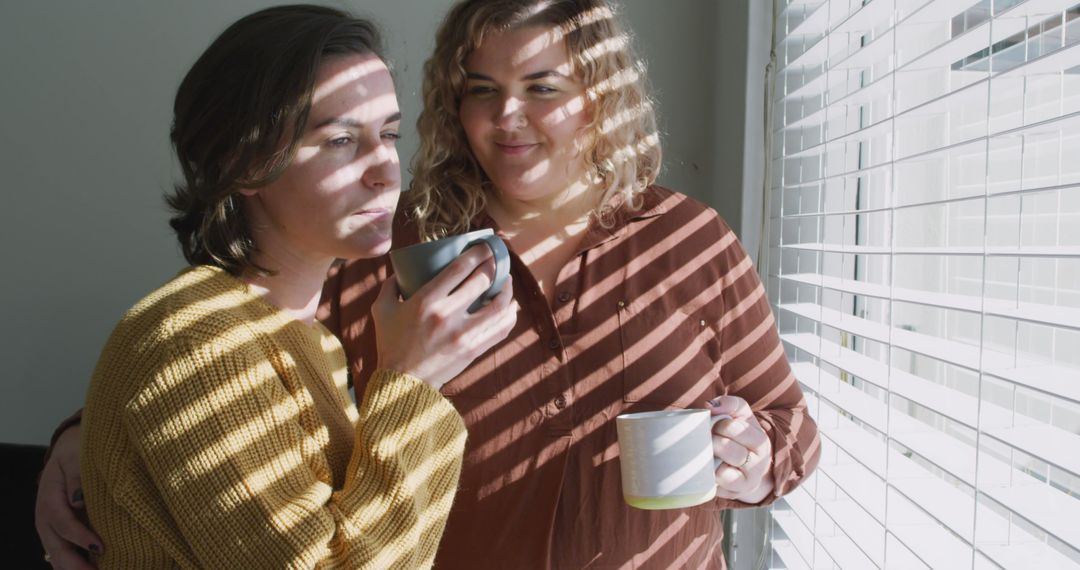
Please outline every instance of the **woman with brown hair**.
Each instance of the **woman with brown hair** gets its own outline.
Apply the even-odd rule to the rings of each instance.
[[[325,275],[335,260],[380,256],[389,249],[391,223],[401,189],[396,149],[400,117],[390,72],[378,52],[378,35],[370,23],[329,8],[286,5],[261,11],[234,22],[198,59],[177,90],[171,137],[185,178],[168,200],[175,213],[171,222],[190,266],[128,311],[112,333],[91,380],[82,421],[82,478],[90,523],[109,547],[94,558],[100,568],[417,568],[431,565],[456,488],[466,433],[459,414],[437,389],[504,335],[514,322],[509,285],[491,304],[471,315],[465,310],[491,283],[488,253],[472,249],[408,301],[400,301],[393,281],[385,282],[372,309],[380,341],[359,410],[349,397],[345,355],[337,339],[314,318]]]

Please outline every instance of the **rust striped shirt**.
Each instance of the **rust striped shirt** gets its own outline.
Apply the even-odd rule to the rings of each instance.
[[[816,465],[819,449],[817,430],[781,345],[766,295],[752,264],[730,228],[708,206],[662,187],[651,187],[644,195],[644,206],[635,212],[619,211],[614,227],[591,226],[577,253],[558,275],[553,305],[549,304],[525,265],[511,252],[515,298],[520,306],[517,324],[510,335],[442,389],[462,414],[469,433],[460,486],[437,557],[436,568],[722,568],[720,509],[747,505],[720,499],[688,510],[646,511],[627,507],[622,498],[614,417],[625,412],[698,407],[714,397],[731,393],[747,400],[773,443],[775,492],[765,503],[797,486]],[[330,275],[320,315],[343,342],[360,395],[376,362],[374,330],[368,311],[389,268],[387,257],[347,263]],[[395,229],[395,248],[416,241],[416,229],[402,222]],[[486,215],[476,227],[492,225]]]

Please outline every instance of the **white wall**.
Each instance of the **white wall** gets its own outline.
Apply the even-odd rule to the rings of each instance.
[[[167,139],[174,89],[195,58],[230,21],[273,3],[254,0],[163,2],[100,0],[93,2],[5,2],[0,8],[0,174],[3,270],[0,288],[5,320],[0,333],[0,359],[4,364],[4,396],[0,401],[0,442],[44,443],[58,421],[79,406],[100,349],[121,312],[184,265],[168,226],[162,196],[177,176]],[[721,12],[750,0],[624,0],[625,12],[648,62],[659,100],[666,162],[662,183],[714,203],[736,228],[741,216],[741,146],[744,94],[745,42],[718,35],[712,21],[737,31],[746,21],[724,19]],[[430,49],[435,26],[451,0],[331,2],[375,19],[384,27],[389,55],[394,61],[406,124],[417,117],[420,68]],[[416,148],[416,137],[408,132],[400,147],[404,159]],[[725,158],[721,169],[715,159],[722,145]],[[714,136],[715,125],[725,125],[723,136]],[[722,51],[716,43],[727,38]]]

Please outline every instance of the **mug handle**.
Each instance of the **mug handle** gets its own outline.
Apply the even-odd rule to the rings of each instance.
[[[729,415],[725,414],[718,414],[720,415],[711,416],[710,421],[710,437],[712,434],[712,428],[720,421],[733,418]],[[724,464],[724,461],[718,457],[713,457],[714,472],[722,465]]]
[[[496,263],[496,268],[494,280],[488,290],[483,294],[479,300],[470,307],[469,312],[475,312],[484,301],[492,299],[500,292],[508,277],[510,268],[510,261],[508,249],[502,239],[492,233],[491,235],[482,236],[466,245],[466,249],[475,245],[482,243],[486,244],[490,248]]]

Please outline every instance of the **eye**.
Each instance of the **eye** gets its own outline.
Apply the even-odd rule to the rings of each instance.
[[[496,92],[494,88],[488,85],[474,85],[467,88],[467,94],[474,95],[483,95],[492,93]]]
[[[332,138],[327,141],[327,145],[331,147],[338,148],[348,146],[352,144],[354,139],[349,135],[341,135]]]
[[[401,139],[400,133],[393,131],[388,131],[381,134],[381,138],[385,141],[391,142],[395,142]]]
[[[529,87],[529,91],[543,95],[556,93],[559,91],[555,88],[550,86],[544,85],[533,85]]]

